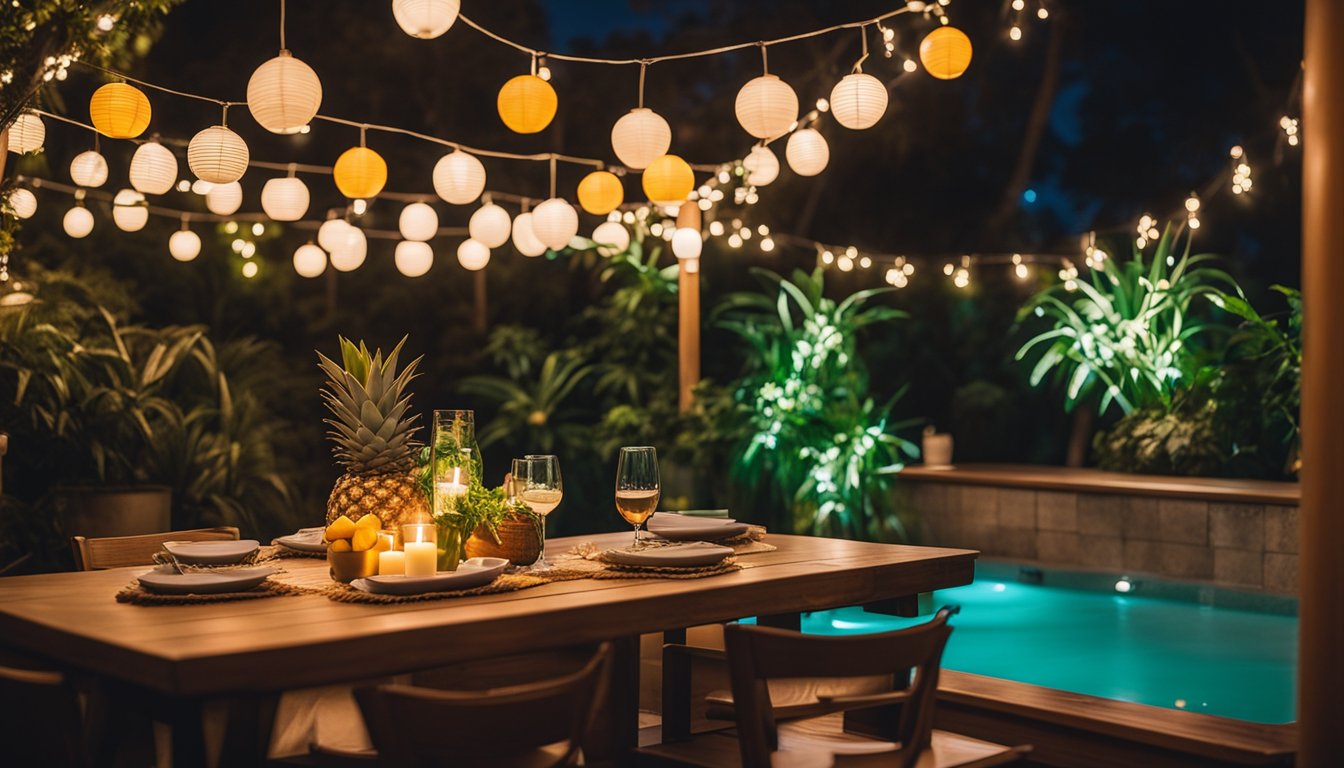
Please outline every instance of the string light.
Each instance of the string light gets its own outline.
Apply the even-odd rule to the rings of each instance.
[[[1229,153],[1232,165],[1232,192],[1236,195],[1241,195],[1249,191],[1253,187],[1252,171],[1242,146],[1238,145],[1232,147]]]
[[[1014,268],[1014,274],[1017,279],[1022,280],[1026,280],[1029,276],[1028,266],[1024,263],[1020,254],[1014,253],[1012,256],[1012,261]]]
[[[1296,146],[1300,143],[1299,130],[1299,120],[1290,116],[1285,115],[1280,118],[1279,124],[1286,137],[1287,143],[1291,146]]]
[[[1198,229],[1201,224],[1200,220],[1197,215],[1201,205],[1200,200],[1193,190],[1185,201],[1184,206],[1187,212],[1187,225],[1191,230]]]

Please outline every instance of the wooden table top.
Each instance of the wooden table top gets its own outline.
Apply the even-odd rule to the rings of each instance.
[[[514,592],[404,604],[348,604],[313,595],[183,606],[141,606],[117,603],[113,596],[145,568],[0,578],[0,643],[46,656],[58,663],[135,683],[168,695],[204,695],[288,689],[398,673],[468,660],[577,644],[751,616],[817,610],[874,602],[970,583],[976,553],[968,550],[894,545],[772,534],[767,539],[778,551],[740,556],[741,571],[700,579],[583,580],[559,582]],[[629,532],[548,541],[548,550],[558,553],[584,541],[606,547],[628,545]],[[290,559],[281,563],[290,574],[316,576],[327,569],[324,559]]]

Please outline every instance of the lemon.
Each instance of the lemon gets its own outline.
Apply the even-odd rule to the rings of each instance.
[[[373,513],[366,513],[356,522],[356,526],[360,528],[371,528],[375,530],[380,530],[382,525],[379,517]]]
[[[366,551],[372,548],[377,542],[378,535],[378,530],[374,528],[362,527],[355,530],[353,537],[350,543],[353,551],[358,552]]]
[[[352,550],[351,543],[348,539],[336,539],[329,544],[329,551],[334,552],[348,552]]]
[[[356,524],[347,516],[341,515],[326,528],[325,533],[325,537],[328,542],[334,542],[341,539],[348,539],[352,537],[356,530]]]

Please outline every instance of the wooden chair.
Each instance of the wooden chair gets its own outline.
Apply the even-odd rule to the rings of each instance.
[[[452,765],[458,768],[513,766],[520,768],[545,768],[578,765],[581,744],[592,723],[611,647],[605,642],[578,671],[556,678],[486,690],[450,691],[403,685],[382,685],[356,689],[355,694],[376,750],[378,765],[395,767]]]
[[[5,716],[0,719],[0,739],[7,764],[82,767],[93,765],[89,752],[89,737],[78,691],[61,672],[0,666],[0,701],[5,703]]]
[[[948,621],[954,610],[944,608],[926,624],[887,633],[838,637],[807,635],[789,630],[733,624],[724,630],[732,692],[709,694],[709,718],[732,718],[737,730],[709,732],[643,749],[640,753],[653,764],[766,767],[774,766],[879,765],[901,768],[981,768],[1015,762],[1030,751],[1030,747],[1009,747],[932,729],[941,654],[951,630]],[[704,656],[713,652],[694,648],[694,654]]]
[[[96,570],[153,564],[153,555],[161,549],[163,543],[169,541],[194,541],[239,540],[239,530],[235,527],[217,527],[117,537],[89,538],[82,536],[72,536],[71,541],[77,571]]]

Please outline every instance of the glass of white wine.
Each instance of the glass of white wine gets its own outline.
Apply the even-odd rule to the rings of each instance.
[[[562,479],[558,457],[554,455],[528,455],[523,458],[514,460],[512,470],[512,495],[526,504],[541,519],[541,532],[540,553],[530,570],[547,570],[552,566],[545,558],[545,525],[547,517],[561,502],[563,494]]]
[[[641,527],[657,508],[660,497],[660,477],[655,447],[642,446],[638,447],[622,447],[619,454],[615,494],[615,505],[620,515],[634,527],[636,548],[641,544]]]

